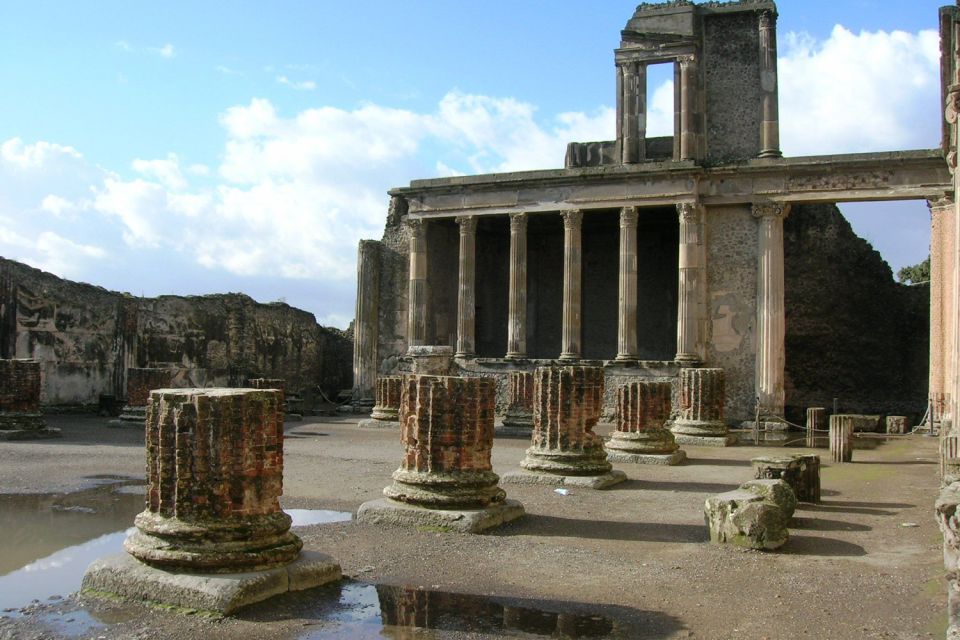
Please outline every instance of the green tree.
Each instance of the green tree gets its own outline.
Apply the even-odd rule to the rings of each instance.
[[[897,273],[897,278],[899,282],[906,284],[917,284],[930,281],[930,257],[928,256],[925,260],[915,265],[903,267]]]

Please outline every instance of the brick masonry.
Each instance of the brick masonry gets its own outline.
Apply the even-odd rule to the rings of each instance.
[[[0,412],[9,413],[40,413],[41,371],[39,362],[31,360],[5,359],[0,361]]]
[[[150,392],[154,389],[164,389],[172,387],[172,370],[163,368],[129,368],[127,372],[127,407],[145,407],[149,402]]]

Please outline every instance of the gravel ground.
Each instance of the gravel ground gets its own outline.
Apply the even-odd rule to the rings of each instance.
[[[677,468],[615,464],[630,480],[605,491],[574,489],[566,497],[542,486],[505,485],[509,496],[524,503],[528,515],[485,536],[375,527],[352,522],[299,528],[306,547],[334,555],[350,578],[345,585],[282,597],[247,609],[235,618],[214,619],[129,604],[69,596],[5,613],[0,622],[0,638],[92,637],[97,638],[486,638],[504,635],[503,629],[444,622],[444,615],[469,619],[474,606],[462,598],[440,594],[423,598],[427,611],[418,624],[440,627],[426,632],[364,623],[377,602],[351,602],[374,593],[368,583],[492,597],[495,611],[511,606],[605,618],[612,623],[609,638],[943,638],[946,622],[945,588],[938,532],[931,513],[937,490],[937,439],[913,435],[889,441],[872,450],[855,450],[853,465],[823,464],[823,504],[799,506],[788,544],[778,553],[759,553],[708,544],[701,508],[707,495],[731,489],[751,477],[750,457],[802,449],[687,447],[689,462]],[[402,452],[396,431],[358,429],[354,419],[311,419],[287,425],[284,507],[356,511],[362,502],[379,497]],[[60,441],[0,443],[0,493],[50,494],[81,491],[101,481],[93,476],[143,479],[144,458],[142,432],[107,428],[104,418],[54,416],[48,421],[65,432]],[[496,439],[493,467],[500,474],[516,468],[527,444],[520,439]],[[512,637],[537,637],[511,630]]]

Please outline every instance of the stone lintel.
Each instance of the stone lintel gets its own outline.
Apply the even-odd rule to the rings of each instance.
[[[332,558],[322,553],[307,551],[301,553],[298,559],[285,566],[265,571],[229,574],[185,573],[154,568],[137,560],[126,553],[104,557],[93,562],[85,573],[81,588],[81,594],[96,596],[106,595],[136,602],[144,602],[227,615],[243,607],[284,593],[317,587],[341,579],[341,568]]]
[[[433,509],[400,502],[387,498],[383,498],[363,503],[358,510],[356,520],[362,523],[395,525],[420,528],[425,527],[436,527],[464,533],[480,533],[523,516],[525,511],[521,503],[510,499],[479,509]]]
[[[509,472],[503,475],[500,480],[501,483],[524,484],[540,484],[556,486],[568,486],[593,489],[604,489],[624,481],[628,478],[624,472],[617,470],[613,470],[599,475],[583,476],[564,475],[545,473],[538,473],[527,471],[519,471]]]
[[[746,163],[709,168],[698,167],[691,161],[634,164],[452,177],[413,181],[409,187],[395,189],[390,192],[407,198],[411,218],[455,217],[461,215],[499,215],[511,213],[555,212],[572,209],[607,209],[628,206],[673,206],[679,201],[699,200],[706,206],[749,204],[761,196],[780,201],[809,203],[847,201],[921,199],[954,190],[950,173],[940,149],[750,160]]]

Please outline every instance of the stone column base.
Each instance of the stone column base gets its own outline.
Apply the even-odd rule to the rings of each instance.
[[[122,410],[121,414],[115,419],[108,422],[108,426],[113,427],[145,427],[146,421],[146,406],[139,406],[135,407],[127,405]]]
[[[736,444],[737,439],[735,435],[729,434],[721,436],[699,436],[683,434],[675,434],[675,441],[679,444],[697,446],[720,447],[727,447]]]
[[[81,588],[81,595],[117,597],[127,600],[198,610],[226,615],[240,608],[284,593],[317,587],[341,579],[341,567],[330,556],[316,552],[302,552],[297,560],[285,566],[265,571],[228,574],[185,573],[153,568],[125,553],[101,558],[92,563],[84,575]]]
[[[668,465],[671,466],[679,464],[685,461],[687,457],[685,451],[681,449],[677,449],[671,453],[662,454],[644,453],[630,453],[608,450],[608,461],[615,462],[642,464]]]
[[[570,486],[594,489],[603,489],[624,481],[628,478],[624,472],[617,470],[612,470],[601,475],[583,476],[578,476],[522,471],[508,472],[501,477],[500,483],[527,484],[540,484],[560,486]]]
[[[385,498],[362,503],[356,517],[357,522],[367,523],[379,525],[384,524],[419,528],[432,527],[466,533],[478,533],[521,517],[526,512],[520,502],[508,499],[480,509],[436,509],[417,506]]]
[[[385,420],[370,418],[368,419],[360,420],[358,423],[358,427],[364,429],[395,429],[399,430],[400,426],[400,422],[397,420]]]

